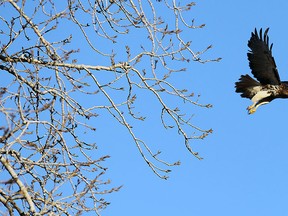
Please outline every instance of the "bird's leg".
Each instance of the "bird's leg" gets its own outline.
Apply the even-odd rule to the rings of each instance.
[[[256,112],[257,108],[262,105],[269,103],[271,100],[267,100],[267,98],[265,98],[261,100],[253,103],[252,105],[247,107],[248,113],[248,114],[252,114]]]
[[[251,100],[253,103],[253,104],[247,107],[248,113],[248,114],[252,114],[256,112],[257,108],[261,105],[268,103],[270,101],[266,101],[266,98],[270,96],[271,94],[270,92],[265,90],[262,90],[258,92],[251,98]]]

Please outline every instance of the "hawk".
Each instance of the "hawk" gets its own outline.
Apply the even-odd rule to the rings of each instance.
[[[277,98],[288,98],[288,81],[281,81],[278,72],[274,58],[272,55],[272,51],[273,43],[269,47],[269,39],[268,35],[269,27],[265,31],[263,36],[262,31],[262,27],[258,33],[256,27],[254,32],[252,32],[250,40],[248,42],[248,46],[250,49],[247,54],[249,62],[249,66],[253,75],[257,80],[253,79],[252,77],[247,74],[240,77],[239,81],[235,83],[236,92],[241,93],[241,97],[250,99],[254,103],[247,107],[248,114],[252,114],[256,111],[259,106],[266,104]]]

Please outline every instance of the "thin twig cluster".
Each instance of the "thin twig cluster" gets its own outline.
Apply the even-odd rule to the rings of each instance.
[[[55,1],[50,0],[28,1],[5,0],[0,2],[0,67],[3,80],[0,87],[0,116],[1,120],[0,153],[1,174],[0,191],[0,201],[10,215],[18,214],[23,215],[79,215],[85,212],[93,211],[100,215],[99,211],[107,206],[108,202],[104,200],[103,195],[119,190],[120,187],[106,187],[111,182],[105,179],[106,168],[102,165],[109,156],[97,156],[97,142],[91,138],[99,125],[92,126],[90,122],[97,118],[100,112],[112,116],[114,120],[124,127],[139,151],[141,156],[157,176],[166,179],[171,166],[179,165],[179,162],[170,163],[160,158],[160,151],[153,152],[148,144],[134,131],[133,123],[146,121],[146,116],[140,113],[138,108],[142,93],[149,96],[161,108],[155,111],[163,127],[179,134],[183,137],[185,146],[196,158],[201,159],[197,152],[193,151],[190,145],[191,140],[205,138],[212,130],[201,129],[194,124],[190,115],[181,110],[180,103],[209,109],[211,104],[199,104],[199,98],[185,89],[179,89],[175,86],[171,77],[186,70],[183,66],[192,61],[204,63],[221,59],[202,59],[201,55],[212,47],[210,46],[198,52],[194,52],[190,42],[182,38],[183,29],[190,30],[203,28],[205,24],[195,25],[194,20],[186,21],[185,14],[194,8],[194,2],[182,5],[181,1],[171,0],[156,1],[150,0],[77,0]],[[83,55],[93,56],[94,61],[83,61]],[[170,99],[178,101],[177,105],[170,104]],[[87,102],[93,97],[94,104]],[[85,103],[82,98],[87,98]]]

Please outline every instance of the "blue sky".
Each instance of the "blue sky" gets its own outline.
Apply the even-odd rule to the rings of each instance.
[[[234,84],[242,74],[250,73],[246,54],[248,50],[247,42],[254,28],[270,28],[269,34],[270,42],[274,42],[273,53],[282,80],[288,80],[288,31],[286,25],[288,18],[288,1],[248,0],[238,1],[224,0],[220,1],[212,0],[196,1],[197,6],[189,12],[198,24],[206,23],[206,27],[185,35],[186,40],[192,40],[192,48],[201,49],[211,44],[213,48],[201,57],[208,59],[222,57],[222,62],[204,64],[194,63],[188,64],[187,71],[179,78],[175,79],[176,86],[182,86],[190,89],[197,94],[201,94],[200,102],[214,104],[212,109],[198,109],[193,107],[195,115],[193,123],[206,129],[212,128],[214,132],[202,141],[194,140],[190,144],[205,159],[200,161],[191,155],[186,149],[183,141],[175,130],[165,130],[153,121],[160,121],[158,113],[153,114],[156,105],[143,103],[140,110],[152,114],[152,118],[146,120],[141,128],[136,127],[138,135],[148,143],[153,150],[162,150],[161,158],[170,162],[181,161],[181,166],[173,167],[168,180],[162,180],[155,175],[142,159],[135,145],[124,128],[119,125],[113,118],[106,115],[101,115],[94,120],[96,132],[91,139],[96,140],[99,150],[94,154],[100,157],[107,154],[112,157],[104,164],[109,168],[105,177],[112,180],[112,186],[123,185],[122,189],[118,192],[107,195],[106,199],[112,204],[105,210],[101,212],[103,216],[123,215],[128,216],[160,216],[185,215],[209,216],[213,215],[230,216],[247,216],[254,215],[269,216],[273,215],[282,216],[288,215],[288,207],[287,203],[288,195],[288,136],[286,122],[288,122],[288,100],[275,100],[271,104],[260,107],[254,115],[247,115],[246,107],[252,103],[234,92]],[[83,48],[78,63],[97,64],[102,60],[89,53]],[[67,31],[62,32],[68,36],[71,32],[76,39],[76,34],[73,29],[66,26]],[[48,33],[47,40],[56,40],[53,34],[50,39]],[[133,48],[133,40],[127,41]],[[88,100],[87,104],[93,104],[94,100]],[[105,49],[110,50],[110,47],[104,44]],[[98,39],[93,38],[95,43],[99,43]],[[76,98],[83,101],[87,98]],[[102,76],[97,74],[100,81]],[[163,3],[159,2],[154,2],[159,5]]]
[[[288,55],[287,24],[288,16],[287,11],[288,1],[277,1],[258,0],[252,1],[220,1],[197,1],[197,5],[191,12],[197,21],[206,24],[205,28],[189,36],[196,45],[213,44],[213,49],[205,56],[210,57],[223,57],[221,63],[197,64],[191,64],[191,78],[191,89],[201,94],[201,101],[213,104],[213,108],[205,111],[196,112],[195,120],[197,124],[208,128],[212,127],[215,132],[203,141],[192,144],[205,159],[199,162],[185,150],[184,144],[175,139],[165,135],[156,138],[144,135],[149,142],[154,142],[160,145],[166,158],[171,161],[181,159],[182,166],[174,168],[168,181],[161,180],[155,176],[142,160],[128,137],[107,137],[107,145],[103,151],[110,153],[112,157],[107,163],[109,167],[108,176],[112,179],[114,184],[123,184],[121,191],[108,196],[111,205],[101,213],[105,216],[116,215],[135,215],[139,216],[154,215],[189,215],[206,216],[214,215],[229,216],[258,215],[265,216],[276,215],[280,216],[288,215],[287,201],[288,197],[288,146],[287,127],[286,123],[288,119],[288,100],[275,100],[270,104],[259,108],[255,114],[247,116],[246,107],[251,104],[249,100],[240,98],[239,94],[234,93],[234,83],[243,74],[250,73],[246,54],[248,49],[247,42],[254,28],[270,27],[270,42],[274,42],[273,53],[282,80],[288,80]]]

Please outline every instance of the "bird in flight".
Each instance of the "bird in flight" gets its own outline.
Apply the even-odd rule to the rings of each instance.
[[[247,54],[249,62],[249,66],[253,75],[257,80],[253,79],[252,77],[247,74],[240,77],[239,81],[235,83],[236,92],[241,93],[241,97],[250,99],[254,103],[247,107],[248,114],[252,114],[256,111],[259,106],[266,104],[277,98],[288,98],[288,81],[281,81],[278,72],[275,61],[272,55],[272,50],[273,44],[269,45],[269,39],[268,34],[269,28],[267,28],[263,36],[261,28],[258,35],[257,29],[253,32],[252,32],[250,40],[248,42],[248,46],[250,49]]]

